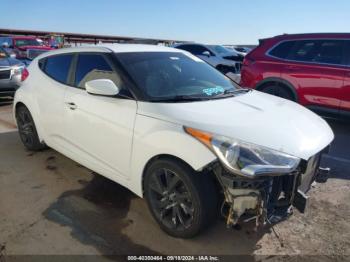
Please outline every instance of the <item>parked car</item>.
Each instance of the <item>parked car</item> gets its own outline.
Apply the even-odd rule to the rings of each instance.
[[[224,45],[224,47],[230,50],[233,50],[244,57],[248,53],[252,50],[251,48],[239,46],[229,45]]]
[[[205,228],[217,217],[220,205],[228,226],[238,223],[240,218],[255,219],[258,224],[278,222],[288,216],[292,204],[303,212],[306,204],[306,193],[315,179],[325,178],[327,172],[319,173],[319,159],[334,137],[332,130],[323,119],[296,103],[260,92],[241,88],[202,60],[185,51],[168,47],[131,44],[98,46],[61,49],[44,54],[33,60],[28,69],[29,74],[15,95],[14,110],[21,139],[25,147],[30,150],[40,150],[47,145],[94,171],[126,187],[139,196],[145,198],[153,216],[165,232],[176,237],[192,237]]]
[[[19,87],[21,83],[21,79],[24,72],[25,74],[25,68],[24,64],[20,61],[14,58],[10,57],[10,56],[4,49],[0,47],[0,97],[7,96],[13,96],[15,92]]]
[[[248,54],[252,49],[247,47],[242,47],[234,46],[233,49],[240,54],[244,56]]]
[[[209,64],[216,68],[224,74],[231,73],[239,74],[240,72],[242,62],[244,57],[240,54],[233,50],[220,45],[207,45],[191,43],[184,44],[178,44],[173,47],[184,50],[189,52],[205,61]]]
[[[245,87],[254,88],[261,91],[279,96],[299,103],[309,108],[326,116],[346,115],[350,116],[350,34],[324,34],[310,34],[282,35],[267,39],[261,40],[259,46],[247,55],[243,63],[241,78],[241,85]]]
[[[38,55],[53,49],[49,46],[46,46],[43,41],[35,37],[29,36],[8,36],[4,37],[0,37],[0,44],[7,52],[16,56],[16,58],[22,60],[24,63],[29,64],[31,60],[38,56]]]

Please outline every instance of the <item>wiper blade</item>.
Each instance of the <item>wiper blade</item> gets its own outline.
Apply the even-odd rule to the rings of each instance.
[[[221,97],[233,96],[237,94],[244,93],[246,93],[252,90],[250,89],[245,89],[241,88],[243,89],[230,89],[226,90],[222,93],[217,95],[216,97],[218,97],[223,96]]]
[[[241,88],[239,89],[234,89],[224,90],[226,91],[222,94],[232,94],[245,93],[249,92],[253,89]]]
[[[160,99],[155,99],[151,101],[153,102],[186,102],[195,101],[208,100],[208,98],[204,97],[192,96],[182,95],[178,95],[180,96],[176,96],[168,98]]]

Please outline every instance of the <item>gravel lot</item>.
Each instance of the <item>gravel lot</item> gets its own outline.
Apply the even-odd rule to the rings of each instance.
[[[98,258],[108,260],[121,258],[105,256],[116,254],[166,254],[251,255],[243,259],[248,261],[261,260],[278,260],[287,259],[293,261],[326,261],[350,259],[350,123],[330,122],[337,136],[329,154],[323,158],[323,166],[329,166],[333,168],[332,176],[326,184],[316,184],[311,192],[311,204],[305,215],[296,212],[290,219],[256,234],[250,224],[234,229],[226,229],[224,221],[218,221],[215,225],[198,237],[190,240],[174,239],[163,233],[151,217],[144,200],[138,198],[126,189],[92,172],[53,150],[47,150],[36,153],[26,151],[21,143],[12,119],[11,107],[8,100],[0,98],[0,261],[11,260],[11,255],[51,255],[55,254],[78,255],[104,255]],[[226,257],[228,262],[233,258]]]

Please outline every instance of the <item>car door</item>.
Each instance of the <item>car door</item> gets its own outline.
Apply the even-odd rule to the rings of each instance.
[[[136,100],[129,98],[92,95],[87,93],[85,89],[85,83],[91,80],[100,79],[111,79],[122,91],[125,87],[124,83],[107,54],[99,53],[80,53],[76,58],[75,64],[76,64],[74,76],[71,83],[72,87],[67,88],[64,100],[65,104],[64,111],[64,118],[65,136],[67,140],[67,147],[77,161],[97,172],[117,181],[121,178],[126,178],[129,173],[129,165],[131,154],[134,124],[136,115],[137,105]]]
[[[341,97],[340,110],[344,113],[350,114],[350,40],[346,40],[348,41],[345,41],[344,55],[345,59],[345,65],[346,67],[344,73],[344,83],[341,89]]]
[[[287,57],[288,62],[283,64],[281,76],[293,84],[298,90],[299,99],[306,105],[326,107],[331,109],[338,110],[340,102],[341,89],[343,85],[344,73],[344,66],[342,65],[343,55],[343,40],[321,39],[310,40],[298,40]]]
[[[38,66],[40,67],[36,69],[44,72],[41,74],[36,74],[37,78],[35,89],[39,111],[40,113],[39,118],[41,121],[41,126],[44,130],[45,138],[45,142],[50,146],[54,147],[62,145],[64,143],[63,126],[62,124],[63,120],[64,96],[69,76],[69,72],[72,62],[73,54],[62,54],[60,55],[55,55],[44,58],[38,61]]]

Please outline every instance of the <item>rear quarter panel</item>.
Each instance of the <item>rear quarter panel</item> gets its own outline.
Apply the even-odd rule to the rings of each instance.
[[[267,78],[272,78],[281,77],[281,68],[282,62],[272,57],[266,55],[269,49],[276,44],[276,41],[272,39],[268,39],[262,44],[257,47],[248,54],[244,59],[248,62],[243,64],[241,72],[241,86],[251,88],[256,88],[259,82]]]

